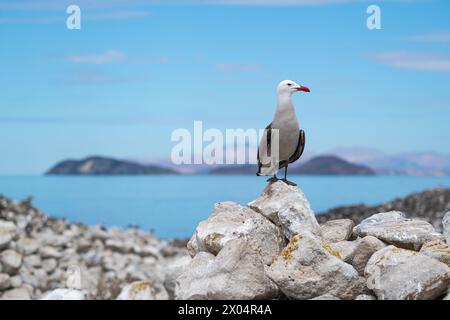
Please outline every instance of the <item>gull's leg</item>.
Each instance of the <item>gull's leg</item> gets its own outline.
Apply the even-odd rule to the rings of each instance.
[[[287,179],[287,173],[288,165],[286,165],[285,170],[284,180],[283,178],[282,181],[289,185],[293,186],[297,186],[297,184],[295,184],[295,183],[288,180]]]
[[[267,182],[271,182],[269,183],[275,182],[279,180],[276,175],[275,173],[274,176],[268,179]]]

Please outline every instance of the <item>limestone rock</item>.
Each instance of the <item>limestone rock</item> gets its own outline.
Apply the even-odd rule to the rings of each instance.
[[[174,299],[175,295],[175,291],[176,281],[179,276],[185,271],[190,262],[191,262],[192,258],[188,256],[178,256],[167,260],[167,265],[165,269],[165,274],[164,285],[169,295],[169,299]]]
[[[0,290],[4,290],[8,289],[11,285],[10,275],[4,273],[0,273]]]
[[[354,268],[329,252],[327,246],[318,239],[308,232],[304,232],[293,237],[290,243],[283,250],[274,262],[268,269],[268,275],[278,286],[285,295],[293,299],[309,299],[326,294],[330,294],[341,299],[352,299],[366,291],[364,278],[360,277]]]
[[[345,262],[350,263],[350,262],[353,258],[356,250],[357,244],[357,242],[353,241],[341,241],[333,243],[323,241],[322,246],[331,254],[335,256]]]
[[[380,250],[387,246],[382,241],[372,236],[367,236],[357,241],[356,248],[351,263],[356,270],[357,270],[360,275],[364,275],[364,270],[370,258],[376,251]]]
[[[169,298],[167,292],[163,286],[157,283],[152,283],[147,280],[143,280],[145,281],[140,281],[134,282],[124,287],[123,289],[117,298],[117,300],[166,300]]]
[[[445,300],[450,300],[450,288],[448,292],[447,293],[447,295],[442,299]]]
[[[42,268],[48,273],[52,273],[56,268],[58,264],[57,260],[52,258],[50,258],[42,260]]]
[[[378,213],[364,220],[354,228],[354,233],[361,237],[371,235],[383,241],[401,248],[419,250],[423,243],[430,241],[443,239],[442,235],[437,232],[432,225],[425,221],[419,220],[407,219],[403,213],[396,211],[389,211],[391,212]]]
[[[212,272],[210,271],[214,266],[215,256],[208,252],[198,252],[192,259],[182,274],[176,279],[175,294],[175,298],[181,300],[206,300],[207,298],[209,282],[209,277]]]
[[[449,287],[450,283],[450,269],[447,265],[425,255],[414,251],[402,249],[391,245],[378,251],[372,255],[366,267],[365,272],[368,278],[367,283],[368,288],[374,292],[379,300],[429,300],[437,298],[445,293]]]
[[[450,211],[445,214],[445,215],[442,222],[443,226],[443,234],[447,243],[450,244]]]
[[[328,294],[323,294],[325,295],[320,296],[310,299],[311,300],[342,300],[332,295]]]
[[[194,235],[188,243],[191,255],[201,251],[205,251],[217,255],[222,248],[231,240],[244,237],[248,237],[255,240],[265,254],[264,257],[266,264],[270,264],[272,260],[282,249],[285,243],[285,240],[278,227],[256,212],[248,208],[232,202],[216,203],[212,214],[206,221],[202,221],[197,227]]]
[[[15,251],[10,249],[6,250],[5,250],[0,253],[0,261],[2,264],[4,272],[11,274],[15,274],[22,264],[22,255]]]
[[[377,300],[377,298],[371,295],[363,294],[364,295],[360,295],[355,298],[355,300]]]
[[[8,246],[12,239],[12,236],[9,234],[4,234],[0,233],[0,250],[5,248],[8,247]]]
[[[321,231],[322,237],[325,241],[330,242],[335,242],[344,241],[349,239],[352,233],[354,226],[354,222],[349,219],[339,219],[335,220],[331,220],[321,225]]]
[[[17,250],[20,252],[25,255],[29,255],[34,253],[38,251],[39,247],[39,242],[34,239],[26,237],[21,237],[17,242]]]
[[[6,248],[13,238],[16,232],[16,227],[14,223],[9,221],[0,220],[0,250]]]
[[[288,185],[282,181],[278,181],[273,183],[269,183],[264,190],[260,197],[248,204],[250,208],[263,215],[277,225],[281,227],[284,235],[289,239],[300,232],[306,230],[319,236],[321,231],[310,205],[303,192],[297,187]]]
[[[433,241],[425,243],[422,247],[420,251],[420,253],[422,253],[426,255],[442,262],[450,266],[450,245],[448,244],[444,241],[440,240],[435,240],[437,241]]]
[[[86,300],[86,295],[81,291],[73,289],[67,289],[59,288],[61,289],[56,289],[46,294],[41,300]]]
[[[40,256],[43,258],[55,258],[57,259],[62,257],[62,253],[60,251],[53,247],[49,246],[43,246],[45,247],[40,247],[38,251],[39,251]]]
[[[28,289],[24,288],[14,288],[16,289],[11,289],[7,291],[4,292],[1,298],[3,299],[1,300],[31,300],[31,297]]]
[[[21,287],[23,283],[22,279],[20,275],[15,275],[10,278],[10,281],[11,287],[16,288],[17,288]]]
[[[246,299],[271,299],[278,296],[279,291],[273,282],[266,276],[265,267],[259,246],[254,240],[242,239],[237,239],[229,241],[216,257],[211,254],[202,252],[198,253],[192,260],[182,275],[178,278],[175,293],[177,299],[221,299],[225,300]]]

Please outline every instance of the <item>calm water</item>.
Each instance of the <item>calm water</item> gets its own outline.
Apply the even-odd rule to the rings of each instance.
[[[33,176],[0,176],[0,193],[15,199],[22,199],[31,194],[34,198],[33,203],[45,212],[53,216],[66,218],[70,221],[91,224],[103,224],[109,226],[120,226],[137,225],[147,230],[154,229],[158,236],[168,238],[190,236],[198,222],[208,217],[214,202],[230,200],[245,204],[259,195],[265,185],[265,179],[252,176],[145,176],[105,177],[55,177]],[[387,176],[365,177],[330,177],[291,176],[302,188],[309,199],[314,210],[318,212],[337,206],[360,203],[375,204],[428,188],[441,186],[450,187],[450,177],[409,177]]]

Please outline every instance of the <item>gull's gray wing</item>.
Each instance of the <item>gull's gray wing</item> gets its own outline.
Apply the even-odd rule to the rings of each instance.
[[[272,127],[272,123],[270,123],[265,129],[264,133],[259,146],[258,147],[257,154],[258,170],[257,175],[262,172],[261,171],[261,167],[263,166],[260,159],[260,151],[262,150],[269,156],[270,156],[268,152],[270,152],[271,148],[271,137],[272,131],[271,133]]]
[[[300,158],[303,153],[305,146],[305,134],[304,130],[300,130],[299,135],[299,139],[296,150],[293,155],[289,158],[289,163],[292,163],[296,161]]]

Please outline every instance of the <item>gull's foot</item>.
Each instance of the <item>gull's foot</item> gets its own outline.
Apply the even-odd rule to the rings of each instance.
[[[272,183],[278,181],[279,179],[275,176],[270,178],[266,181]]]
[[[286,179],[281,179],[282,181],[291,186],[297,186],[297,184]]]

